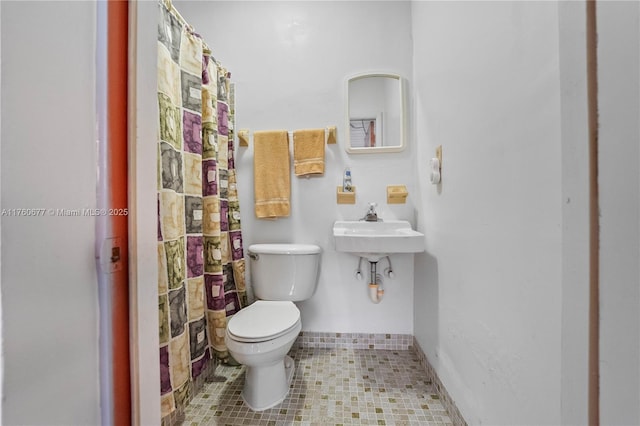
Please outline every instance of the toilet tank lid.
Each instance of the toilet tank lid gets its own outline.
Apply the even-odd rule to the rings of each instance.
[[[316,254],[321,252],[321,248],[319,246],[312,244],[277,243],[270,243],[266,244],[254,244],[250,245],[248,250],[250,253],[261,254]]]

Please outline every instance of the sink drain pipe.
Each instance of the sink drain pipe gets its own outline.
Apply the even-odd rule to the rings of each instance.
[[[377,273],[377,262],[369,261],[370,265],[370,278],[368,288],[369,286],[369,296],[372,302],[377,304],[381,301],[385,291],[382,288],[382,276]],[[386,268],[384,272],[387,277],[391,278],[395,277],[389,256],[384,256],[388,263],[388,268]],[[361,268],[363,258],[359,256],[358,266],[355,273],[356,278],[360,281],[363,277]]]
[[[370,262],[370,274],[369,295],[372,302],[377,304],[381,301],[385,291],[381,288],[381,278],[379,282],[379,280],[376,269],[377,267],[377,262]]]

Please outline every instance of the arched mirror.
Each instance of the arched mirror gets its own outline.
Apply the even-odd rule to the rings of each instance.
[[[349,78],[346,83],[347,103],[346,109],[347,117],[346,151],[353,154],[360,153],[399,152],[405,148],[405,103],[403,79],[399,75],[391,74],[374,73],[372,74],[362,74]]]

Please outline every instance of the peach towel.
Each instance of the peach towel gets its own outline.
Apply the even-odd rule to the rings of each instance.
[[[325,155],[325,129],[308,129],[306,130],[296,130],[293,135],[294,143],[294,171],[296,176],[300,176],[324,173]]]
[[[254,133],[254,189],[255,213],[257,218],[273,218],[290,216],[290,160],[288,130],[274,130],[272,131],[258,131]]]

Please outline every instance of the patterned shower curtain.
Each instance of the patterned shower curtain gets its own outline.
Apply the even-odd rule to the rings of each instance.
[[[160,1],[158,33],[158,103],[159,107],[158,174],[158,238],[161,401],[163,417],[190,402],[193,382],[206,368],[213,356],[225,361],[229,356],[224,341],[227,318],[246,305],[245,270],[233,148],[234,96],[229,74],[211,55],[210,51],[199,35],[181,21],[171,10],[170,4]]]

